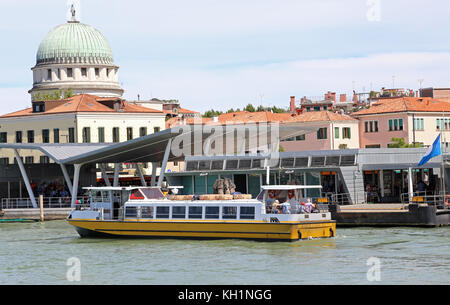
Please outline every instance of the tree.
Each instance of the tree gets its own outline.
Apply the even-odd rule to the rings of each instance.
[[[392,142],[395,142],[391,144],[389,144],[389,148],[420,148],[421,146],[421,144],[420,143],[408,144],[406,143],[404,138],[392,138]]]

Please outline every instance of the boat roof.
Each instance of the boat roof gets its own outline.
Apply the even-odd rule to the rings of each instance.
[[[161,187],[155,186],[137,186],[117,187],[111,187],[105,186],[107,187],[85,187],[82,189],[86,190],[101,191],[129,191],[139,189],[152,189],[150,188],[157,189],[161,189]],[[181,186],[169,186],[166,188],[171,189],[182,189],[185,187]]]
[[[289,190],[308,189],[320,189],[323,187],[320,185],[265,185],[267,186],[262,186],[260,187],[264,190]]]

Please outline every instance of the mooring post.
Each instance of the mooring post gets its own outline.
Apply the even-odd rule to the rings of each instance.
[[[43,222],[44,222],[44,212],[43,199],[43,195],[40,195],[39,198],[40,215],[40,221]]]

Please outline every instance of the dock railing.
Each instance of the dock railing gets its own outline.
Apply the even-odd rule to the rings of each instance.
[[[9,209],[30,209],[34,207],[30,198],[2,198],[0,204],[0,209],[4,210]],[[71,208],[71,197],[43,197],[43,208]],[[83,196],[77,198],[77,203],[84,204],[88,203],[88,198]],[[40,199],[36,198],[38,200]]]
[[[444,208],[448,208],[448,206],[445,201],[450,201],[450,196],[447,195],[445,196],[447,200],[444,200],[444,193],[432,194],[429,192],[414,192],[411,199],[409,193],[402,193],[401,196],[401,203],[405,205],[410,204],[426,204],[435,206],[440,209]]]

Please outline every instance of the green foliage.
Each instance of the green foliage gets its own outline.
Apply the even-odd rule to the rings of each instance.
[[[250,102],[244,109],[243,107],[243,111],[254,112],[262,112],[267,111],[275,113],[284,113],[288,112],[288,110],[283,108],[275,107],[277,106],[269,107],[265,107],[261,106],[261,105],[255,108]],[[220,111],[217,111],[213,109],[206,111],[203,115],[203,117],[212,118],[210,117],[218,116],[224,113],[241,112],[240,108],[234,109],[232,108],[224,112]]]
[[[55,90],[48,93],[46,93],[38,92],[33,95],[33,100],[36,101],[47,101],[60,100],[62,97],[62,90]]]
[[[392,138],[392,142],[395,142],[391,144],[389,144],[389,148],[420,148],[421,146],[421,144],[420,143],[408,144],[405,142],[404,138]]]
[[[72,97],[73,95],[73,93],[72,88],[70,88],[64,92],[64,98],[67,98],[65,99]]]

